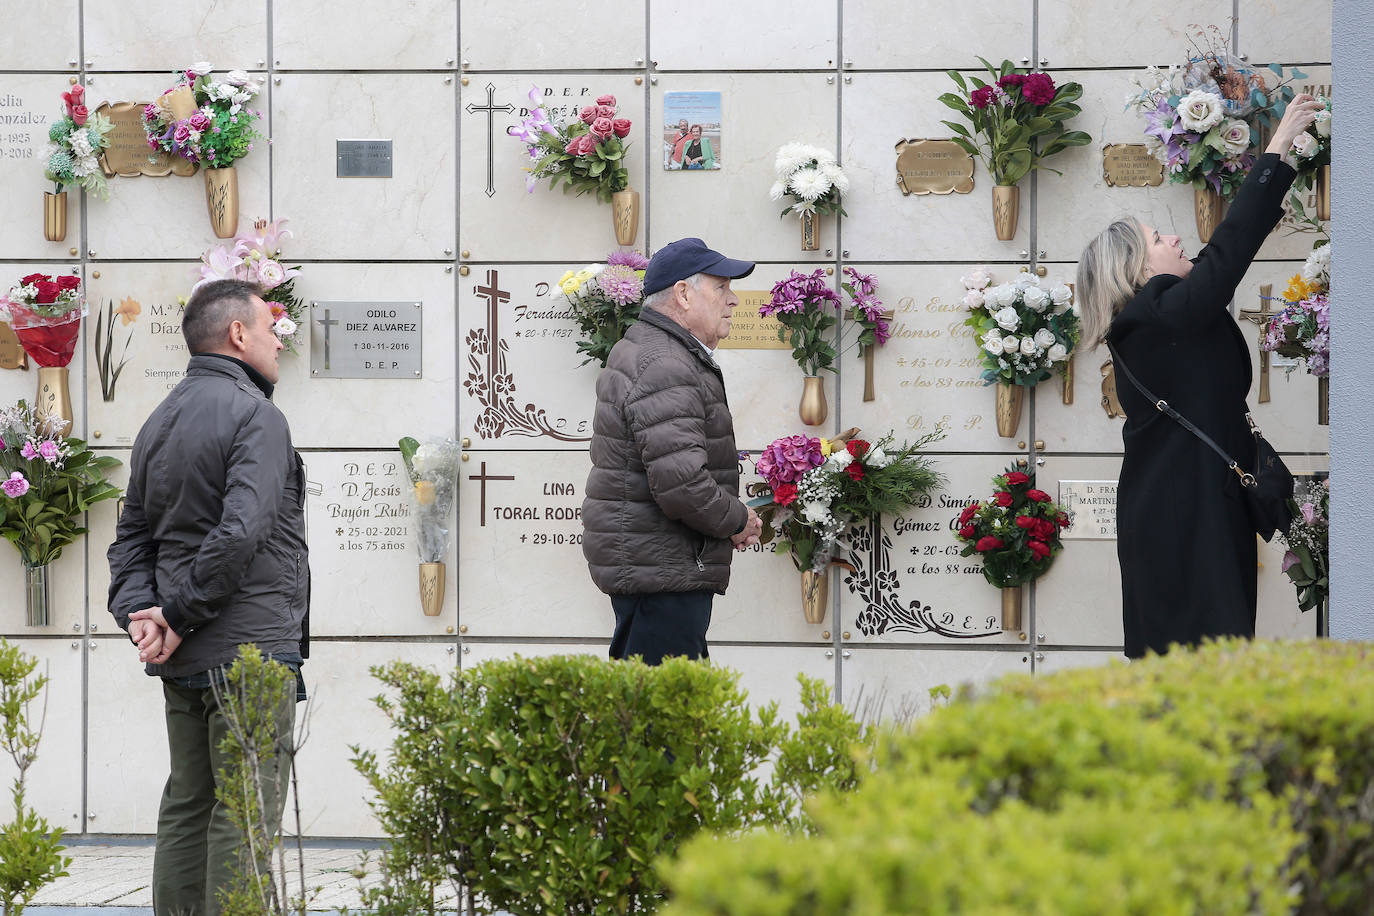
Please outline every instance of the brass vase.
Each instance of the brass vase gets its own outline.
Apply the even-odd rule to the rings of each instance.
[[[65,240],[67,229],[67,193],[63,191],[58,193],[44,192],[44,234],[47,241],[59,242]]]
[[[804,381],[804,388],[799,407],[799,416],[804,424],[810,426],[818,426],[824,423],[828,415],[828,411],[822,378],[818,376],[805,376]]]
[[[445,589],[446,571],[444,562],[426,562],[419,564],[419,588],[423,612],[426,616],[435,617],[441,615]]]
[[[1318,405],[1317,409],[1318,417],[1317,421],[1319,425],[1329,425],[1329,375],[1324,375],[1317,378],[1318,388]]]
[[[239,211],[237,172],[235,167],[231,165],[224,168],[204,170],[207,207],[213,232],[217,238],[226,239],[234,237],[237,230]]]
[[[1207,243],[1210,239],[1212,233],[1220,222],[1224,212],[1224,201],[1220,194],[1210,188],[1204,189],[1195,189],[1195,219],[1198,236],[1201,242]]]
[[[818,216],[814,211],[805,210],[801,211],[801,248],[805,251],[819,250],[819,237]]]
[[[25,565],[26,622],[27,626],[50,626],[49,601],[49,565],[33,566]]]
[[[68,423],[68,431],[73,418],[73,414],[69,386],[69,367],[40,367],[38,371],[35,410],[40,417],[59,417]]]
[[[636,190],[628,189],[612,193],[612,201],[613,222],[617,244],[624,246],[633,246],[637,237],[640,207],[640,195]]]
[[[1001,589],[1001,629],[1005,632],[1014,632],[1022,630],[1022,609],[1023,587],[1017,586],[1015,587],[1005,587]]]
[[[995,185],[992,190],[994,225],[998,240],[1006,241],[1014,239],[1018,221],[1019,199],[1019,187],[1014,185]]]
[[[1330,165],[1323,165],[1318,168],[1314,189],[1316,196],[1316,214],[1318,219],[1322,221],[1329,221],[1331,217],[1331,198]]]
[[[828,573],[824,571],[818,573],[808,570],[801,573],[803,615],[808,624],[822,624],[826,618],[828,587]]]
[[[1062,391],[1062,404],[1071,406],[1074,402],[1074,383],[1075,379],[1074,372],[1074,358],[1071,354],[1066,359],[1063,371],[1062,380],[1063,384]]]
[[[998,382],[996,386],[996,403],[995,408],[996,422],[999,436],[1006,438],[1015,438],[1018,429],[1024,398],[1024,387],[1004,382]]]

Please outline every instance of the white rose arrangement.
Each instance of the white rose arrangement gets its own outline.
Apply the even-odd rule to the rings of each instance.
[[[979,266],[960,279],[966,291],[961,303],[970,313],[964,324],[973,327],[983,361],[982,377],[987,383],[1002,382],[1030,387],[1065,369],[1069,355],[1080,340],[1080,322],[1072,301],[1072,290],[1064,283],[1042,288],[1038,276],[1023,271],[1013,283],[995,284],[989,268]]]

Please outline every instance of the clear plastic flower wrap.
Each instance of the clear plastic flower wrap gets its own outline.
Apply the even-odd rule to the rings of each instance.
[[[421,563],[442,563],[447,553],[453,515],[461,448],[452,438],[432,437],[422,442],[407,436],[398,443],[411,485],[411,497]]]

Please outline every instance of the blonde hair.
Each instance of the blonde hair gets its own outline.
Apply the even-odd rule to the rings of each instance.
[[[1085,247],[1078,263],[1075,294],[1082,316],[1082,344],[1090,349],[1099,346],[1103,341],[1115,316],[1148,280],[1147,243],[1140,222],[1132,217],[1119,217]]]

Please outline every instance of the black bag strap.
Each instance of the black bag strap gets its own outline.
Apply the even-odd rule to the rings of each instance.
[[[1237,474],[1243,486],[1257,486],[1255,476],[1242,470],[1237,462],[1210,437],[1177,411],[1163,399],[1158,398],[1138,380],[1121,359],[1109,340],[1107,345],[1115,366],[1120,369],[1135,388],[1160,411],[1164,413],[1203,442],[1219,455],[1231,470]],[[1248,411],[1246,417],[1253,435],[1258,438],[1261,434]]]

